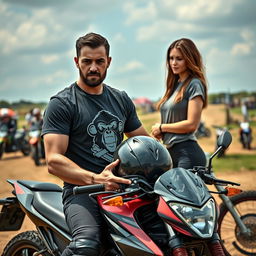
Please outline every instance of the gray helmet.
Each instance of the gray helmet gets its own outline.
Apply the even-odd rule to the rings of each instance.
[[[154,183],[158,177],[168,170],[172,168],[172,161],[169,153],[167,149],[158,141],[150,137],[146,136],[135,136],[124,141],[119,145],[114,154],[114,159],[120,159],[119,167],[118,165],[114,171],[114,174],[118,176],[135,175],[140,175],[146,178],[149,183]]]

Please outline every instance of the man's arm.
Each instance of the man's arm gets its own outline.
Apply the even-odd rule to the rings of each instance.
[[[92,173],[84,170],[72,161],[66,157],[64,155],[67,149],[69,138],[67,135],[57,134],[44,134],[44,139],[46,158],[47,163],[48,167],[48,172],[58,177],[64,181],[71,184],[82,185],[91,184],[92,177]]]
[[[150,136],[143,126],[140,126],[139,128],[131,132],[127,133],[124,134],[129,138],[131,137],[143,135],[144,136]]]
[[[66,151],[68,146],[69,138],[67,135],[57,134],[44,134],[44,139],[46,158],[49,173],[54,175],[66,182],[77,185],[85,185],[101,183],[105,184],[105,190],[114,190],[119,188],[118,183],[130,184],[130,180],[125,179],[117,177],[112,174],[112,169],[118,165],[118,160],[106,166],[104,170],[100,174],[96,174],[87,170],[81,168],[76,164],[64,155]]]

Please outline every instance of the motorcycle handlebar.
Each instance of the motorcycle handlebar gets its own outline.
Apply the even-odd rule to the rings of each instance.
[[[91,193],[103,191],[105,190],[105,185],[103,184],[97,184],[93,185],[79,186],[74,187],[73,190],[73,194],[75,195],[85,193]]]

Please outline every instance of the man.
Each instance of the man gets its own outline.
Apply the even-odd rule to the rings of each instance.
[[[63,196],[64,211],[67,223],[72,233],[72,242],[64,251],[62,255],[99,255],[101,236],[101,231],[103,222],[97,206],[87,195],[73,195],[72,190],[75,185],[82,185],[104,183],[106,190],[114,190],[119,188],[118,183],[130,184],[130,180],[114,176],[111,170],[118,164],[118,160],[112,163],[114,150],[123,139],[123,133],[128,137],[139,135],[148,135],[138,118],[133,103],[126,93],[113,88],[103,83],[111,62],[109,54],[109,45],[107,40],[99,34],[90,33],[76,40],[76,51],[77,55],[74,60],[79,72],[78,81],[51,98],[45,113],[42,133],[44,137],[46,156],[49,173],[57,176],[64,181]]]

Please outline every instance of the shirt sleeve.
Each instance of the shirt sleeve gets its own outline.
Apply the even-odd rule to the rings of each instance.
[[[130,98],[126,93],[127,92],[122,92],[123,94],[126,111],[126,116],[127,118],[124,129],[124,132],[127,133],[131,132],[137,129],[142,125],[141,122],[138,117],[135,106]]]
[[[187,91],[188,95],[188,99],[190,100],[198,96],[201,96],[204,102],[205,100],[205,91],[204,87],[202,83],[199,79],[194,79],[196,80],[192,80],[188,87]]]
[[[60,99],[55,97],[51,99],[44,113],[42,131],[42,136],[49,133],[69,135],[72,122],[72,114],[70,110],[70,107],[61,100]]]

